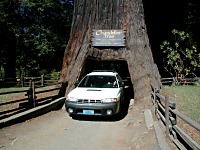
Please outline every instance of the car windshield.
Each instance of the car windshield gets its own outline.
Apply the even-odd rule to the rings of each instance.
[[[117,81],[115,76],[106,76],[100,75],[102,76],[98,75],[88,75],[90,76],[86,76],[81,82],[78,86],[79,87],[88,87],[103,88],[117,88],[118,86]]]

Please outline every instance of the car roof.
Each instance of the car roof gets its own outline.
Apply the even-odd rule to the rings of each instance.
[[[94,70],[94,71],[86,75],[109,75],[116,76],[118,73],[114,71],[104,70]]]

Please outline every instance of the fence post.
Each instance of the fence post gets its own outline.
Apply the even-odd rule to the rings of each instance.
[[[41,86],[44,86],[44,75],[41,75]]]
[[[172,78],[173,82],[172,80],[172,86],[176,86],[176,82],[175,77]]]
[[[31,105],[32,108],[33,97],[32,92],[33,94],[32,90],[33,92],[32,87],[32,80],[30,80],[29,83],[29,90],[27,92],[29,104]]]
[[[24,87],[24,77],[25,76],[21,75],[21,80],[20,78],[21,82],[21,86]]]
[[[32,91],[33,103],[33,107],[36,107],[36,101],[35,88],[35,80],[33,80],[32,83]]]
[[[167,95],[165,98],[165,118],[166,132],[166,136],[169,137],[169,99]]]
[[[66,89],[68,85],[68,81],[64,81],[61,86],[59,91],[58,96],[61,97],[65,96]]]
[[[175,110],[176,108],[176,94],[173,94],[173,108],[171,108]],[[175,120],[174,124],[175,123],[174,125],[177,124],[177,119],[176,114],[172,113],[172,116]]]

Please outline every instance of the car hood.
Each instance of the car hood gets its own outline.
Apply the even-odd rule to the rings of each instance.
[[[78,87],[74,89],[68,94],[69,97],[73,97],[79,99],[97,99],[101,100],[99,99],[110,98],[117,98],[119,94],[120,90],[120,88],[80,88]]]

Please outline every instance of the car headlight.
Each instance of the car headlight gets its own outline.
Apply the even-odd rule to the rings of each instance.
[[[77,101],[79,100],[77,98],[73,97],[71,97],[67,96],[66,101],[78,102]]]
[[[101,101],[104,103],[117,102],[119,100],[116,98],[106,98]]]

